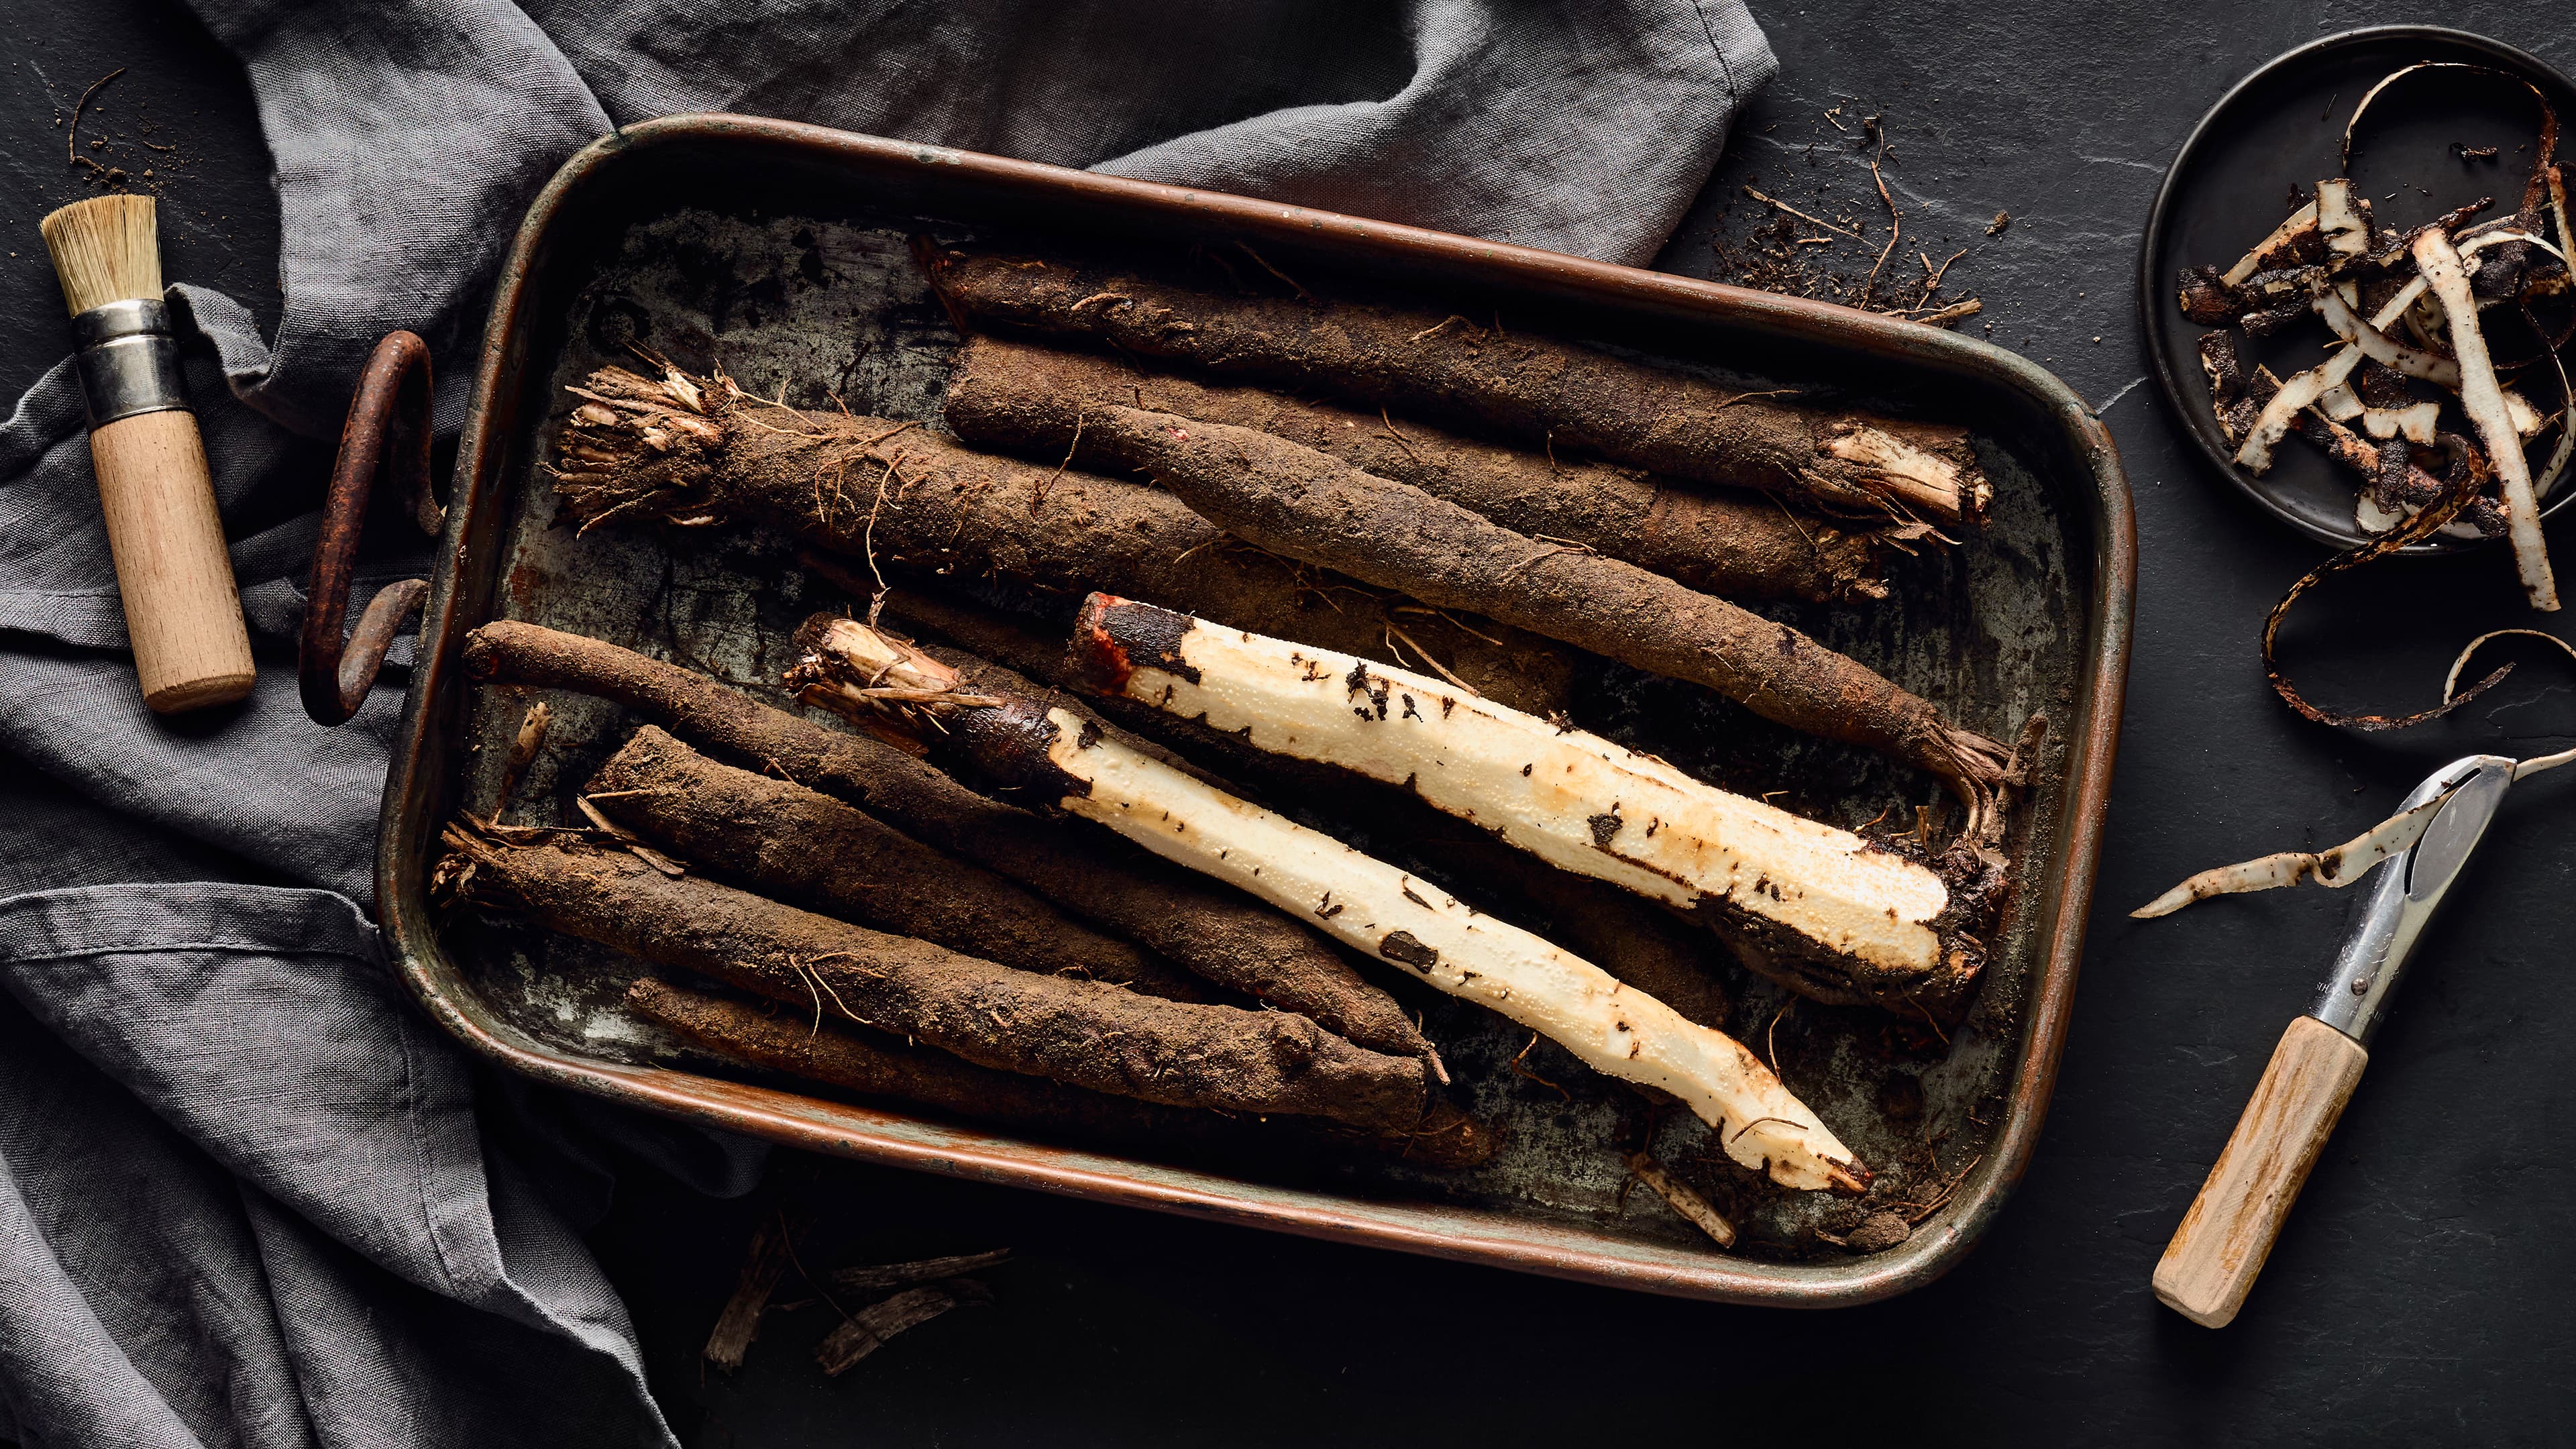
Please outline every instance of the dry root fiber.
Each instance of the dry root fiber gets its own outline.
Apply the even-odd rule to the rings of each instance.
[[[1434,1102],[1416,1131],[1396,1138],[1356,1134],[1300,1119],[1258,1120],[1159,1105],[974,1065],[947,1053],[906,1045],[897,1039],[825,1025],[819,1032],[792,1008],[763,1008],[646,978],[633,984],[625,1001],[629,1010],[724,1058],[866,1095],[920,1104],[964,1118],[1054,1136],[1167,1150],[1282,1139],[1333,1147],[1358,1145],[1442,1168],[1468,1168],[1489,1159],[1498,1143],[1492,1132],[1445,1102]]]
[[[1843,512],[1947,524],[1979,522],[1992,494],[1964,430],[1800,406],[1555,341],[1451,316],[1345,303],[1214,295],[1122,272],[1056,262],[947,253],[934,260],[934,283],[953,310],[978,323],[1095,339],[1129,353],[1252,380],[1316,388],[1377,406],[1458,418],[1536,448],[1588,450],[1630,465],[1707,484],[1779,492]]]
[[[1125,405],[1258,430],[1311,447],[1370,474],[1411,485],[1521,533],[1580,544],[1726,598],[1827,601],[1885,598],[1890,557],[1928,534],[1924,527],[1834,521],[1790,512],[1774,495],[1685,487],[1634,469],[1500,446],[1417,423],[1249,387],[1212,385],[1165,374],[1141,372],[1118,359],[978,337],[963,350],[943,414],[954,431],[975,445],[1062,456],[1088,410]],[[1095,447],[1075,452],[1074,463],[1105,458]]]
[[[472,631],[463,654],[468,674],[498,683],[566,689],[603,698],[660,725],[691,745],[730,757],[854,805],[950,856],[973,862],[1098,925],[1111,929],[1212,982],[1254,990],[1272,980],[1348,981],[1374,994],[1325,942],[1272,910],[1136,852],[1120,850],[1064,823],[985,797],[892,745],[775,710],[703,676],[598,640],[513,621],[498,621]],[[1389,1003],[1354,1007],[1335,1018],[1364,1046],[1410,1055],[1429,1055],[1428,1045]]]
[[[1398,581],[1423,602],[1487,614],[1657,674],[1705,685],[1774,721],[1812,735],[1870,747],[1941,778],[1968,804],[1972,838],[1999,841],[2010,758],[2004,746],[1945,721],[1935,706],[1796,630],[1590,549],[1532,539],[1410,486],[1369,475],[1308,447],[1247,429],[1119,407],[1102,407],[1085,415],[1085,435],[1176,493],[1240,538],[1365,580]]]
[[[672,370],[657,380],[610,368],[590,376],[558,438],[556,486],[568,517],[587,527],[612,518],[710,524],[736,515],[760,519],[815,547],[880,565],[971,577],[995,574],[1072,595],[1103,587],[1165,601],[1242,627],[1307,634],[1371,658],[1385,653],[1389,624],[1412,628],[1482,692],[1542,711],[1563,704],[1572,668],[1565,651],[1505,628],[1429,618],[1398,625],[1380,594],[1235,542],[1169,494],[1144,485],[972,451],[920,427],[842,413],[800,412],[746,396],[724,378],[695,379]]]
[[[467,866],[449,873],[469,900],[523,912],[542,926],[763,995],[927,1043],[980,1065],[1168,1105],[1325,1117],[1383,1135],[1410,1133],[1423,1119],[1428,1099],[1424,1064],[1360,1049],[1293,1014],[1159,1000],[1111,985],[1012,970],[925,942],[852,926],[692,876],[670,878],[628,855],[557,844],[511,844],[456,826],[443,839]]]
[[[1088,977],[1176,1000],[1209,1000],[1204,983],[1124,941],[1101,935],[990,871],[947,857],[853,807],[804,787],[712,761],[650,724],[605,764],[589,785],[589,797],[613,819],[670,854],[773,898],[1019,969]]]

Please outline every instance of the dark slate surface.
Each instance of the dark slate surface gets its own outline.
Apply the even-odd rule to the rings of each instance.
[[[1615,1436],[1899,1436],[1901,1442],[2568,1442],[2576,1397],[2575,1254],[2553,1229],[2576,1183],[2562,1144],[2576,1096],[2565,1061],[2573,771],[2524,786],[2429,942],[2352,1108],[2242,1320],[2211,1334],[2157,1307],[2146,1277],[2288,1019],[2303,1007],[2348,902],[2315,889],[2215,904],[2151,925],[2122,914],[2192,869],[2297,843],[2330,844],[2372,821],[2433,764],[2470,748],[2537,754],[2576,732],[2563,663],[2528,654],[2522,676],[2452,725],[2385,740],[2303,725],[2270,695],[2252,650],[2261,612],[2318,554],[2204,474],[2163,412],[2135,333],[2134,249],[2160,170],[2194,119],[2236,76],[2285,47],[2352,25],[2423,18],[2388,6],[2054,6],[2011,0],[1939,18],[1837,0],[1756,7],[1784,61],[1666,265],[1717,276],[1710,231],[1745,228],[1744,183],[1851,215],[1876,199],[1861,152],[1833,124],[1879,113],[1890,131],[1887,176],[1912,238],[1967,246],[1948,291],[1983,296],[1994,339],[2046,360],[2110,419],[2135,484],[2143,554],[2136,661],[2091,945],[2056,1103],[2031,1173],[1985,1243],[1948,1279],[1891,1304],[1824,1315],[1766,1313],[1652,1299],[834,1163],[790,1164],[829,1215],[805,1252],[833,1264],[1015,1246],[994,1308],[958,1312],[827,1384],[805,1357],[826,1310],[777,1319],[737,1378],[703,1376],[694,1358],[762,1202],[712,1204],[639,1181],[595,1239],[633,1304],[675,1421],[694,1444],[837,1443],[871,1429],[908,1443],[1608,1442]],[[274,208],[242,79],[176,8],[134,0],[93,7],[0,3],[0,226],[14,238],[0,294],[0,390],[13,394],[61,351],[60,315],[33,218],[78,193],[51,118],[108,68],[135,67],[109,96],[108,131],[182,147],[175,165],[126,142],[116,164],[154,164],[181,218],[167,247],[172,275],[217,284],[274,315]],[[2385,708],[2429,701],[2451,648],[2477,630],[2523,622],[2501,553],[2364,574],[2291,627],[2291,656],[2315,696]],[[2443,19],[2576,64],[2561,4],[2455,5]]]

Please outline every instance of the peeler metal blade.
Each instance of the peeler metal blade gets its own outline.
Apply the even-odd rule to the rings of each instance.
[[[2514,778],[2515,760],[2493,755],[2471,755],[2452,762],[2433,772],[2406,797],[2401,809],[2414,809],[2447,796],[2415,844],[2384,865],[2309,1015],[2366,1047],[2385,1016],[2386,1005],[2424,928],[2480,843]]]

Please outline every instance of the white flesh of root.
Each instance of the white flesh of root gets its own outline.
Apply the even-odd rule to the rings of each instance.
[[[2300,410],[2315,404],[2331,391],[2342,387],[2366,355],[2360,345],[2347,341],[2324,364],[2292,376],[2248,428],[2234,461],[2258,474],[2270,469],[2272,447],[2285,437]],[[2368,320],[2367,328],[2382,333],[2427,293],[2421,277],[2412,281]]]
[[[1792,1189],[1861,1188],[1867,1179],[1855,1156],[1743,1045],[1680,1014],[1538,936],[1480,914],[1433,886],[1315,831],[1225,793],[1092,730],[1067,711],[1054,709],[1048,760],[1091,791],[1061,798],[1064,811],[1102,824],[1172,861],[1229,883],[1305,920],[1374,958],[1402,966],[1448,994],[1479,1003],[1555,1041],[1598,1072],[1671,1092],[1710,1126],[1730,1158]]]
[[[2319,181],[2314,205],[2317,224],[2328,250],[2343,256],[2362,256],[2368,252],[2369,232],[2351,198],[2349,181],[2342,177]]]
[[[2544,612],[2558,609],[2554,579],[2539,521],[2539,509],[2521,437],[2512,420],[2478,324],[2476,303],[2457,248],[2439,228],[2427,228],[2415,241],[2412,251],[2422,277],[2444,310],[2454,354],[2458,360],[2462,409],[2477,428],[2498,478],[2517,567],[2531,606]]]
[[[826,628],[820,654],[808,656],[808,664],[820,664],[825,654],[840,668],[797,680],[803,694],[828,693],[853,701],[878,706],[913,706],[933,714],[953,712],[957,708],[995,706],[1001,700],[964,690],[958,671],[890,636],[849,619],[839,619]],[[865,683],[851,681],[846,674],[864,670]]]
[[[1979,513],[1991,503],[1991,483],[1976,477],[1966,499],[1962,499],[1963,481],[1959,466],[1880,429],[1859,425],[1850,425],[1825,441],[1823,450],[1835,458],[1874,470],[1887,494],[1908,508],[1948,520]]]
[[[2459,363],[2395,341],[2375,326],[2365,322],[2333,288],[2316,293],[2312,305],[2343,342],[2359,346],[2366,356],[2406,375],[2455,390],[2461,385]]]
[[[2258,474],[2268,471],[2272,462],[2272,448],[2287,434],[2300,411],[2317,403],[2330,390],[2343,385],[2365,357],[2360,347],[2345,344],[2325,363],[2289,377],[2247,430],[2246,436],[2234,458],[2237,463]]]
[[[1826,953],[1915,973],[1938,967],[1944,945],[1931,924],[1949,903],[1949,888],[1930,868],[1847,832],[1708,785],[1647,754],[1477,698],[1432,678],[1289,642],[1201,623],[1181,635],[1180,662],[1200,675],[1196,682],[1134,658],[1124,689],[1130,697],[1244,738],[1257,749],[1335,765],[1412,791],[1429,805],[1477,824],[1552,864],[1687,909],[1712,896],[1809,940]]]
[[[2289,241],[2300,233],[2319,228],[2318,205],[2312,201],[2295,210],[2269,234],[2222,274],[2222,280],[2229,286],[2239,285],[2253,275],[2262,256]]]
[[[2365,430],[2373,438],[2386,440],[2402,436],[2411,444],[2432,445],[2436,439],[2440,405],[2437,401],[2427,400],[2400,408],[2384,409],[2365,409],[2359,414]]]

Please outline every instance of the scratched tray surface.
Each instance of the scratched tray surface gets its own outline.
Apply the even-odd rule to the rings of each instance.
[[[629,224],[598,252],[551,363],[552,399],[539,430],[518,440],[503,484],[502,614],[631,646],[788,704],[776,685],[799,620],[850,599],[797,565],[785,539],[742,526],[699,532],[602,527],[582,537],[553,525],[554,494],[530,466],[565,410],[561,387],[646,345],[698,371],[718,365],[747,389],[811,409],[831,406],[934,426],[958,336],[909,255],[910,237],[1042,248],[1045,237],[976,234],[921,217],[749,215],[680,208]],[[1843,1257],[1812,1232],[1847,1229],[1863,1209],[1844,1198],[1779,1191],[1725,1160],[1701,1123],[1678,1109],[1651,1116],[1638,1095],[1593,1073],[1510,1022],[1367,963],[1361,969],[1419,1015],[1451,1068],[1458,1102],[1506,1131],[1504,1148],[1482,1168],[1448,1173],[1365,1152],[1307,1158],[1264,1148],[1225,1170],[1355,1197],[1423,1201],[1555,1222],[1608,1238],[1717,1251],[1648,1192],[1627,1189],[1623,1156],[1651,1129],[1653,1152],[1739,1223],[1741,1255],[1778,1260]],[[1902,567],[1898,596],[1878,606],[1773,610],[2001,739],[2037,710],[2069,720],[2085,644],[2084,536],[2010,450],[1981,438],[1978,451],[1996,487],[1992,523],[1966,543]],[[1711,952],[1736,1002],[1726,1028],[1751,1044],[1888,1185],[1866,1207],[1928,1205],[1984,1154],[2009,1085],[2039,956],[2032,910],[2009,911],[1976,1007],[1945,1044],[1925,1023],[1797,1001]],[[1791,734],[1702,689],[1590,661],[1577,691],[1576,722],[1719,783],[1843,825],[1902,819],[1939,797],[1931,783],[1860,751]],[[579,1056],[764,1080],[697,1053],[619,1007],[640,962],[504,920],[461,913],[443,928],[468,985],[492,1012],[538,1040]],[[552,694],[554,726],[515,803],[513,820],[572,822],[571,796],[636,722],[590,698]],[[479,689],[470,703],[458,799],[487,812],[522,702]],[[1547,922],[1442,866],[1294,800],[1270,804],[1431,878],[1485,910],[1545,931]],[[2054,853],[2063,730],[2046,747],[2010,844],[2017,874]],[[933,581],[1060,624],[1072,601],[1030,598],[990,581]],[[1600,345],[1751,388],[1808,383],[1725,370],[1715,359],[1636,352],[1605,338]],[[1364,283],[1317,271],[1300,281],[1353,292]],[[1138,258],[1185,270],[1190,257]]]

